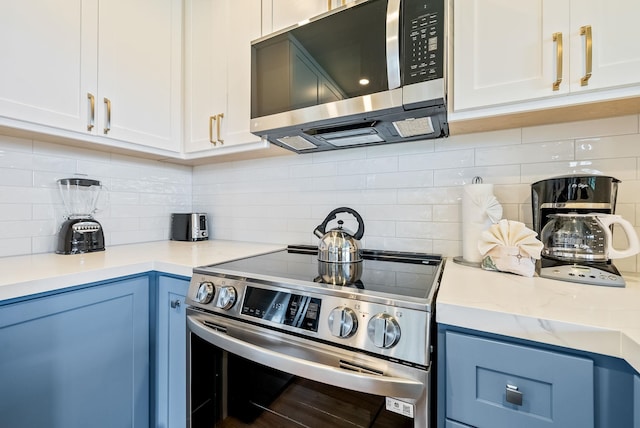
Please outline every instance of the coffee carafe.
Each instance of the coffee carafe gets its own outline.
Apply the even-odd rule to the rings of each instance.
[[[611,260],[619,257],[611,257],[611,253],[608,249],[612,242],[611,225],[598,225],[595,217],[615,214],[615,209],[619,180],[610,176],[573,174],[550,178],[536,182],[531,185],[533,226],[544,246],[536,269],[540,277],[590,284],[623,287],[626,283]],[[630,230],[625,229],[630,241],[638,238],[631,226]],[[606,250],[602,239],[607,241]],[[552,226],[545,226],[551,222]]]
[[[60,194],[66,210],[65,220],[59,229],[56,253],[61,254],[75,254],[105,250],[103,229],[100,223],[92,217],[97,210],[97,204],[102,188],[100,181],[83,178],[65,178],[57,181]]]
[[[561,213],[549,215],[549,220],[542,230],[540,238],[544,246],[542,252],[544,256],[558,260],[577,263],[606,262],[610,260],[632,256],[638,253],[640,246],[637,234],[630,222],[617,215],[603,214],[584,214],[570,213],[562,214]],[[611,226],[615,224],[620,225],[626,236],[628,244],[626,249],[613,248]]]

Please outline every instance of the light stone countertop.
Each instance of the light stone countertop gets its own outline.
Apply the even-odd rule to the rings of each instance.
[[[187,277],[191,277],[193,267],[206,265],[278,250],[287,247],[283,245],[217,240],[194,242],[161,241],[108,247],[106,251],[75,255],[41,254],[0,258],[0,301],[64,288],[153,270]]]
[[[454,263],[452,259],[448,259],[437,299],[436,320],[441,323],[607,355],[624,359],[636,370],[640,372],[640,274],[623,274],[626,282],[625,288],[595,286],[535,277],[529,278],[512,274],[487,271]]]
[[[624,288],[601,287],[537,278],[528,278],[510,274],[484,271],[478,268],[462,266],[449,259],[446,264],[437,302],[436,320],[441,323],[607,355],[624,359],[640,373],[640,274],[624,275],[628,285]],[[215,240],[194,243],[188,242],[162,241],[109,247],[106,251],[79,255],[42,254],[0,258],[0,301],[31,295],[153,270],[166,273],[190,277],[194,267],[275,251],[287,245]]]

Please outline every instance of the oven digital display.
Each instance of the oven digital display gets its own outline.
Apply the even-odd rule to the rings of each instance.
[[[251,287],[246,287],[246,295],[242,309],[242,314],[285,325],[300,328],[311,331],[317,332],[318,326],[318,320],[321,304],[321,299],[284,292]]]

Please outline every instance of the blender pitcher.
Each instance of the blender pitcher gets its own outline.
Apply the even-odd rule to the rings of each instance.
[[[100,223],[93,218],[93,214],[97,211],[97,204],[102,187],[100,181],[83,178],[66,178],[57,180],[60,193],[66,212],[66,219],[61,226],[58,236],[58,241],[56,253],[61,254],[74,254],[105,250],[103,230]]]
[[[96,211],[97,202],[102,188],[100,181],[96,180],[80,178],[67,178],[57,180],[59,189],[66,211],[66,218],[91,218]]]

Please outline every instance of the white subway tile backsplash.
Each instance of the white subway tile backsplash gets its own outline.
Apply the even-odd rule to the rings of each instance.
[[[168,239],[171,213],[197,211],[208,212],[212,238],[285,244],[315,244],[314,228],[334,209],[341,206],[351,207],[362,215],[365,225],[364,247],[368,248],[439,253],[448,256],[461,255],[461,216],[460,205],[462,186],[477,176],[494,185],[494,193],[503,206],[504,218],[522,221],[530,226],[532,222],[530,184],[538,180],[569,173],[606,174],[621,179],[618,197],[618,213],[640,227],[640,136],[638,115],[596,120],[454,136],[444,139],[395,144],[304,155],[293,155],[190,167],[19,138],[0,136],[0,256],[54,251],[57,228],[62,221],[63,211],[55,180],[78,173],[99,179],[108,190],[103,209],[95,215],[104,227],[107,246]],[[638,271],[638,257],[631,257],[616,263],[622,269]],[[341,215],[347,227],[353,230],[358,226],[350,215]]]
[[[422,170],[420,171],[414,171],[391,173],[382,173],[368,174],[366,177],[366,187],[370,189],[413,188],[432,187],[433,185],[434,175],[432,170]]]
[[[430,205],[378,205],[366,208],[361,215],[366,215],[367,218],[371,220],[389,220],[391,219],[397,221],[414,221],[429,222],[433,220],[433,207]]]
[[[369,248],[435,252],[450,256],[461,255],[460,201],[462,185],[470,183],[474,176],[481,176],[485,183],[495,183],[494,193],[503,206],[504,217],[532,224],[530,185],[534,181],[573,172],[610,174],[622,179],[618,200],[619,210],[636,224],[640,224],[640,216],[632,207],[640,206],[639,153],[633,142],[639,138],[637,115],[593,121],[462,135],[442,139],[295,156],[238,162],[221,166],[196,166],[193,172],[193,204],[199,210],[214,212],[213,235],[223,239],[246,239],[278,243],[315,243],[312,230],[333,209],[339,206],[350,206],[362,214],[365,224],[364,245]],[[258,231],[259,220],[242,212],[256,207],[267,216],[277,212],[288,230],[264,228]],[[282,177],[254,176],[254,172],[272,168],[304,185],[294,186],[283,182]],[[589,151],[583,145],[587,138],[599,139]],[[208,188],[206,183],[228,183],[232,189],[222,187]],[[268,211],[269,207],[283,207],[283,211]],[[624,261],[625,266],[636,265],[636,261]]]
[[[416,171],[433,170],[455,168],[462,168],[474,166],[474,150],[456,150],[422,154],[399,155],[399,169],[402,171]]]
[[[551,141],[606,136],[633,134],[638,134],[638,115],[631,115],[601,119],[564,123],[522,128],[522,142],[526,143]]]
[[[481,148],[476,149],[476,165],[481,166],[515,164],[522,164],[544,162],[551,162],[563,160],[574,160],[574,143],[570,140],[514,145],[497,147]]]
[[[635,158],[640,156],[640,134],[632,134],[628,135],[584,138],[576,140],[576,159],[603,159],[633,157]]]
[[[398,159],[397,155],[392,157],[383,157],[363,159],[355,159],[337,162],[337,175],[351,175],[360,174],[379,173],[394,172],[398,171]]]
[[[33,172],[29,170],[15,169],[0,168],[0,181],[3,185],[12,186],[30,186],[33,182]]]
[[[512,129],[486,132],[481,133],[467,134],[450,136],[449,138],[435,140],[435,151],[446,151],[480,147],[499,146],[517,144],[521,144],[522,132],[521,128]]]
[[[173,165],[126,156],[114,155],[94,150],[65,146],[45,141],[34,141],[0,135],[0,256],[6,256],[56,251],[57,231],[64,219],[65,212],[56,182],[60,178],[82,176],[100,180],[106,189],[97,206],[101,209],[95,216],[104,227],[106,245],[168,239],[170,211],[191,211],[192,201],[192,167]]]
[[[32,244],[31,239],[25,239],[24,237],[14,238],[5,238],[0,235],[0,257],[21,255],[32,254]]]
[[[31,153],[15,151],[11,151],[10,148],[5,149],[0,145],[0,168],[10,168],[30,170],[33,169],[33,154]],[[0,140],[0,144],[3,142]]]
[[[477,167],[439,170],[434,171],[434,186],[459,186],[473,183],[474,177],[481,177],[483,183],[498,184],[511,184],[520,182],[520,165],[501,165],[497,166]]]

